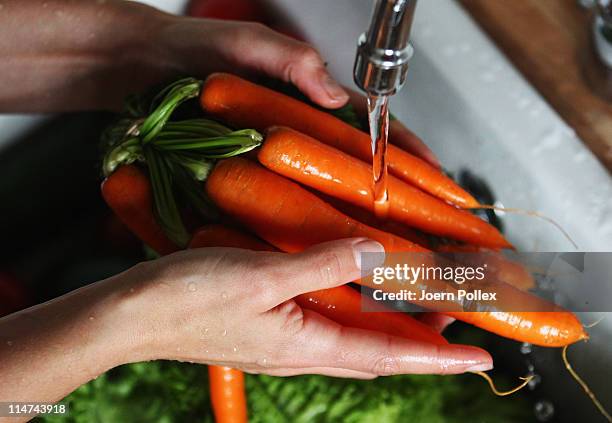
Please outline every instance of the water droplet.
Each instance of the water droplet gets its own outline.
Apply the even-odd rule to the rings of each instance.
[[[222,332],[222,336],[226,336],[227,335],[227,331],[225,328]]]
[[[236,352],[238,351],[238,349],[235,345],[233,348],[233,352],[237,353]]]
[[[538,421],[542,422],[546,422],[550,420],[554,415],[554,408],[553,404],[549,401],[545,400],[539,400],[534,406],[534,413]]]
[[[9,340],[8,342],[7,340],[7,345],[10,346],[14,345],[13,344],[13,342]]]
[[[225,358],[225,354],[223,353],[221,354],[222,358]]]
[[[526,355],[531,353],[532,351],[532,344],[525,342],[521,344],[520,350],[521,354],[522,354]]]
[[[222,292],[221,296],[223,300],[227,300],[228,296],[229,295],[225,292]]]
[[[530,376],[533,376],[531,380],[530,380],[528,384],[528,388],[531,390],[533,390],[540,384],[542,379],[540,375],[539,374],[531,373]]]
[[[207,353],[208,355],[209,351],[208,348],[207,350],[206,348],[205,353]]]
[[[209,328],[205,328],[204,330],[204,334],[208,334],[209,332]]]
[[[93,316],[89,316],[89,320],[91,321],[95,320],[95,317]]]
[[[197,289],[197,287],[195,283],[194,282],[190,282],[188,285],[188,290],[191,292],[195,292]]]
[[[260,359],[255,363],[262,367],[267,367],[268,365],[268,359],[264,357]]]

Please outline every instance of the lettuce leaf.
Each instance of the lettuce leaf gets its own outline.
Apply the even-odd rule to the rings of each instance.
[[[505,398],[495,397],[484,382],[475,375],[451,376],[438,376],[412,375],[381,378],[369,381],[338,379],[312,375],[283,378],[260,375],[246,375],[250,419],[252,423],[317,422],[373,423],[414,421],[431,423],[442,422],[502,422],[528,421],[530,416],[528,403],[521,395]],[[157,361],[126,365],[112,370],[78,389],[63,401],[70,406],[69,416],[40,416],[36,421],[69,423],[122,422],[214,422],[209,403],[207,372],[205,366],[176,362]]]

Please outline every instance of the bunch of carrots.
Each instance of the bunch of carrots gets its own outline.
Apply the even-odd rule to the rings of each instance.
[[[373,197],[370,138],[368,134],[324,111],[288,96],[229,74],[213,74],[204,82],[188,79],[173,84],[155,99],[147,117],[124,122],[110,131],[110,148],[104,163],[106,178],[101,187],[104,199],[125,225],[147,245],[163,256],[181,249],[219,246],[294,253],[318,243],[350,237],[366,237],[380,242],[387,252],[429,252],[435,247],[424,234],[457,242],[440,246],[438,250],[478,251],[482,249],[495,251],[513,247],[496,228],[472,214],[468,209],[482,207],[473,197],[440,171],[419,158],[393,146],[388,149],[389,177],[388,184],[389,206],[388,223],[373,218]],[[557,308],[552,312],[478,312],[452,311],[448,315],[504,337],[546,347],[563,347],[589,337],[574,313]],[[299,296],[296,300],[299,304],[343,325],[378,331],[437,344],[447,343],[441,335],[408,314],[391,312],[362,313],[360,294],[349,286],[342,286]],[[243,373],[232,369],[210,366],[211,397],[216,418],[222,422],[247,421]],[[182,104],[191,100],[198,102],[207,119],[172,120],[171,115]],[[531,286],[524,278],[518,278],[515,287],[520,298],[529,301],[542,301],[524,291]],[[181,198],[189,207],[178,205]]]

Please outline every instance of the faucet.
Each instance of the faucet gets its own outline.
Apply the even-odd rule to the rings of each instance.
[[[375,0],[374,9],[368,30],[359,37],[354,69],[354,79],[358,87],[370,95],[377,96],[385,96],[394,95],[404,84],[408,67],[408,62],[413,53],[413,49],[409,42],[410,32],[416,4],[416,0]]]

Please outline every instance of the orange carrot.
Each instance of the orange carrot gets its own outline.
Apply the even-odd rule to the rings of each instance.
[[[141,240],[159,254],[164,255],[177,251],[179,248],[171,241],[167,237],[157,221],[153,211],[152,190],[148,177],[137,167],[133,165],[127,165],[119,168],[104,180],[101,187],[103,198],[120,220],[124,224]]]
[[[316,312],[340,324],[345,326],[377,331],[404,338],[418,340],[438,345],[447,344],[446,339],[426,325],[405,313],[380,311],[362,312],[362,299],[360,294],[348,286],[340,286],[334,288],[326,289],[300,295],[294,299],[302,307]],[[244,248],[259,251],[275,251],[272,246],[236,230],[220,225],[207,225],[198,230],[195,234],[190,244],[190,248],[221,246],[225,247]]]
[[[248,421],[246,397],[245,393],[244,374],[242,371],[223,366],[215,366],[208,366],[211,403],[215,417],[216,423],[245,423]]]
[[[237,230],[221,224],[210,224],[201,227],[195,231],[188,248],[222,247],[239,248],[257,251],[277,251],[275,248],[263,241]]]
[[[324,194],[318,191],[311,189],[317,196],[339,211],[348,216],[367,225],[395,235],[429,249],[430,241],[425,234],[399,222],[388,220],[384,220],[380,219],[372,213],[362,208],[329,195]]]
[[[309,135],[327,144],[368,163],[372,162],[371,142],[369,135],[323,111],[317,109],[288,96],[228,74],[218,73],[209,76],[204,85],[200,99],[203,109],[208,113],[237,127],[254,128],[261,131],[270,126],[277,125],[287,126]],[[387,152],[390,173],[403,180],[439,198],[464,208],[478,207],[479,203],[473,197],[440,171],[421,159],[408,153],[393,145],[389,145]]]
[[[516,311],[512,312],[496,311],[498,312],[444,312],[449,316],[491,332],[497,333],[511,339],[546,347],[561,347],[589,338],[581,324],[573,313],[565,311],[535,312]],[[501,328],[504,328],[503,333],[499,333]]]
[[[327,241],[353,237],[367,237],[377,241],[384,245],[387,251],[403,251],[424,252],[429,251],[409,241],[365,225],[342,214],[316,196],[292,182],[263,168],[257,164],[241,158],[234,158],[219,162],[207,180],[206,188],[212,200],[227,213],[245,225],[265,240],[285,252],[300,252],[307,246]],[[274,224],[270,224],[270,219],[274,219]]]
[[[362,298],[360,293],[348,286],[340,286],[335,288],[322,290],[300,295],[294,299],[301,307],[314,311],[344,326],[377,331],[404,338],[422,341],[437,345],[441,345],[449,343],[440,334],[425,324],[402,312],[376,311],[362,312],[362,301],[373,301],[366,298]],[[380,305],[375,305],[376,309],[380,309]]]
[[[521,264],[508,259],[497,251],[484,249],[480,247],[469,244],[442,244],[437,246],[436,251],[442,253],[458,253],[461,255],[460,260],[478,260],[481,262],[486,262],[488,267],[487,272],[488,275],[495,275],[496,279],[511,285],[523,291],[527,291],[535,287],[535,280],[529,271]]]
[[[387,252],[427,252],[428,250],[395,236],[362,224],[342,214],[316,196],[295,183],[269,171],[254,163],[241,158],[233,158],[219,162],[207,180],[206,189],[211,199],[222,209],[279,249],[288,252],[297,252],[321,242],[357,236],[368,237],[381,243]],[[587,337],[584,329],[574,315],[566,311],[544,312],[492,312],[475,313],[465,312],[450,312],[446,314],[506,337],[545,346],[565,345]],[[535,297],[514,289],[519,295],[511,299],[516,303],[531,302],[535,306],[550,309],[546,303]]]
[[[293,129],[281,127],[275,127],[268,130],[266,140],[258,155],[259,161],[265,166],[273,171],[317,190],[368,210],[374,211],[374,201],[371,166]],[[391,176],[387,180],[389,200],[388,218],[435,235],[457,239],[479,245],[495,248],[511,247],[496,228],[467,211],[458,209]]]

